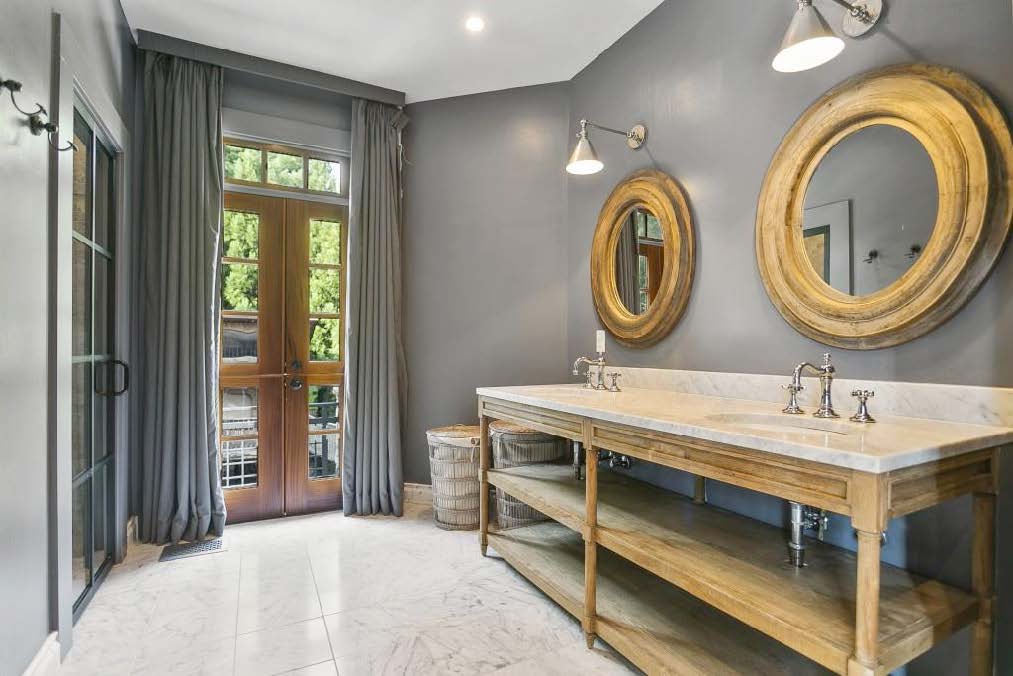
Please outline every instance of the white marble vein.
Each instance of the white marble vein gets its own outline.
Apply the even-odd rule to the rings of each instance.
[[[655,431],[721,443],[873,473],[882,473],[985,448],[1013,443],[1013,427],[877,414],[877,422],[872,424],[852,423],[845,416],[833,421],[818,420],[809,415],[780,414],[781,404],[746,396],[758,392],[742,383],[740,390],[726,388],[727,380],[709,374],[692,379],[700,393],[687,393],[675,388],[646,389],[625,384],[621,392],[595,391],[572,385],[478,388],[477,393],[482,396],[520,403]]]

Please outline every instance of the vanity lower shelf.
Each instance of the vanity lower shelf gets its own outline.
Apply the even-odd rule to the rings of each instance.
[[[808,568],[800,570],[787,566],[784,531],[764,523],[694,502],[649,484],[607,472],[599,472],[597,543],[683,589],[702,601],[763,632],[836,673],[846,673],[848,660],[855,650],[855,609],[856,561],[854,553],[814,541],[807,551]],[[909,661],[978,618],[978,601],[969,593],[882,563],[879,635],[882,668],[885,672]],[[489,482],[577,532],[584,531],[585,482],[574,480],[571,466],[534,465],[488,472]],[[599,633],[608,640],[604,627]]]
[[[610,552],[604,551],[598,555],[597,580],[597,632],[600,637],[625,655],[646,673],[705,674],[763,674],[794,675],[826,673],[822,668],[782,645]],[[489,544],[492,549],[566,610],[579,619],[583,616],[584,582],[584,545],[580,535],[558,523],[547,522],[488,534]]]

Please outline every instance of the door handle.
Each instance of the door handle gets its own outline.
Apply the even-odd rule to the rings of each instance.
[[[119,396],[125,393],[129,389],[130,381],[130,368],[126,363],[120,360],[113,360],[109,363],[119,366],[123,369],[123,382],[122,387],[113,391],[111,396]]]
[[[98,389],[96,381],[96,386],[95,393],[104,396],[109,396],[116,397],[122,395],[129,389],[130,371],[129,367],[124,361],[114,359],[100,363],[104,366],[120,366],[123,370],[123,384],[121,388],[105,389]]]

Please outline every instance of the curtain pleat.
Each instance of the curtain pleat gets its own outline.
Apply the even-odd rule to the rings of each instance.
[[[395,107],[356,99],[352,109],[347,312],[346,361],[342,495],[344,514],[403,514],[402,426],[407,384],[402,332],[401,207],[401,172],[399,162],[399,136],[407,118]]]
[[[217,294],[223,184],[221,113],[223,74],[220,67],[162,54],[147,53],[144,80],[144,148],[136,289],[140,289],[134,364],[138,370],[137,424],[140,447],[135,449],[139,462],[139,535],[143,541],[157,543],[197,540],[223,532],[226,515],[218,468],[217,360],[219,299]]]
[[[627,309],[634,314],[639,314],[638,274],[638,248],[635,217],[637,212],[633,211],[623,226],[617,242],[615,266],[616,283],[618,294]]]

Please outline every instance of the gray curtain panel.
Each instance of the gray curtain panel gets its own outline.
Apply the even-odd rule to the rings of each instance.
[[[139,260],[136,284],[139,300],[135,361],[139,368],[138,434],[139,486],[139,534],[142,541],[157,543],[197,540],[222,533],[226,515],[218,468],[217,414],[218,270],[223,189],[221,113],[223,74],[220,67],[156,53],[147,53],[144,76],[144,152],[142,173]]]
[[[401,201],[400,132],[408,120],[396,107],[355,99],[352,106],[350,193],[348,248],[347,327],[345,365],[345,394],[342,493],[344,514],[403,514],[402,429],[407,382],[402,335]]]
[[[638,280],[638,246],[636,230],[635,210],[629,217],[622,229],[617,243],[615,267],[617,289],[619,297],[629,311],[635,314],[639,314]]]

